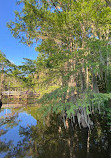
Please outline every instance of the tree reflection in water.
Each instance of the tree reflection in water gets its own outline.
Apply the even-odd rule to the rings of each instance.
[[[1,117],[0,120],[0,128],[1,126],[0,132],[0,136],[1,136],[7,133],[8,132],[8,128],[14,128],[12,127],[17,126],[19,121],[16,120],[16,119],[18,115],[19,114],[11,113],[5,117]],[[11,141],[11,140],[7,142],[3,141],[0,140],[0,153],[4,153],[9,151],[9,150],[13,149],[14,145],[13,146],[13,141]],[[2,125],[5,125],[5,129],[2,129]]]
[[[87,128],[83,129],[84,128],[80,129],[76,123],[72,129],[72,125],[70,121],[68,123],[68,127],[69,128],[65,129],[63,123],[61,118],[60,120],[60,116],[54,115],[50,115],[50,117],[45,125],[46,126],[39,126],[39,122],[37,126],[30,126],[25,128],[20,126],[19,133],[20,136],[24,136],[23,140],[18,142],[17,147],[16,145],[13,149],[9,149],[9,151],[6,157],[7,158],[14,158],[12,157],[20,158],[24,157],[41,158],[110,158],[110,142],[109,142],[111,139],[109,139],[109,128],[106,124],[106,120],[104,119],[100,120],[101,116],[92,118],[94,121],[95,125],[95,127],[90,131],[89,132]]]

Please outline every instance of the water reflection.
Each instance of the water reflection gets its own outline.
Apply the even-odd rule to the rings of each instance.
[[[41,115],[41,114],[36,111],[35,107],[31,107],[33,108],[26,109],[25,108],[23,112],[15,112],[18,113],[17,117],[14,119],[19,123],[13,126],[14,127],[7,126],[7,124],[0,127],[0,130],[5,130],[6,133],[2,133],[0,137],[0,158],[4,157],[9,158],[15,158],[13,157],[20,158],[24,157],[31,158],[85,158],[110,158],[110,138],[109,127],[105,125],[107,120],[103,119],[99,119],[101,118],[101,116],[92,118],[94,120],[95,126],[90,132],[87,128],[83,129],[80,129],[77,124],[75,124],[72,129],[72,125],[70,121],[68,122],[69,128],[65,129],[62,119],[59,115],[50,115],[45,122],[44,126],[43,121]],[[0,115],[0,116],[3,115],[3,110]]]
[[[24,135],[20,135],[19,132],[20,127],[22,127],[26,128],[27,126],[36,125],[36,123],[37,121],[30,115],[25,112],[21,112],[12,110],[12,111],[8,109],[4,109],[6,110],[2,110],[0,114],[0,134],[1,132],[0,141],[0,150],[1,148],[0,154],[0,158],[4,157],[8,157],[5,155],[7,155],[9,151],[13,151],[11,150],[18,145],[19,141],[22,141],[20,140],[24,139]],[[5,154],[4,152],[5,150]],[[6,132],[3,132],[4,131]]]

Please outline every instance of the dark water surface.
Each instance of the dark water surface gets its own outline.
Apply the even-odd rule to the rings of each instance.
[[[94,125],[93,130],[92,128],[90,132],[87,128],[83,129],[80,129],[76,123],[73,128],[70,122],[68,123],[68,127],[66,130],[65,128],[62,120],[60,116],[54,115],[48,116],[48,118],[44,120],[41,114],[38,110],[38,108],[32,107],[28,108],[23,108],[18,110],[2,109],[1,108],[0,115],[0,158],[110,158],[110,152],[111,144],[110,130],[108,126],[107,125],[107,120],[106,120],[100,116],[98,118],[98,115],[94,117],[93,122],[94,120]]]

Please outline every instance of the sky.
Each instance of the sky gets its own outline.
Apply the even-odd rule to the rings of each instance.
[[[0,0],[0,48],[1,52],[3,52],[10,61],[17,65],[21,65],[24,60],[23,59],[23,58],[36,59],[38,55],[38,52],[35,51],[35,47],[33,46],[29,47],[19,42],[19,40],[15,39],[12,35],[10,31],[5,24],[11,20],[14,21],[14,11],[17,10],[18,10],[18,6],[16,4],[16,0]]]

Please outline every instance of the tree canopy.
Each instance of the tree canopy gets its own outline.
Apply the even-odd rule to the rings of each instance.
[[[44,95],[42,99],[42,103],[47,105],[43,107],[46,108],[48,113],[52,109],[57,112],[61,112],[64,116],[64,110],[67,114],[67,117],[72,118],[76,115],[78,118],[78,122],[84,126],[90,126],[90,122],[89,115],[93,113],[95,108],[100,111],[100,106],[103,106],[104,102],[111,98],[110,92],[111,92],[111,48],[111,5],[110,1],[106,0],[49,0],[21,0],[16,3],[22,6],[21,12],[15,11],[15,21],[10,21],[8,24],[9,29],[15,38],[19,38],[20,42],[21,42],[30,46],[34,43],[41,41],[41,44],[34,49],[40,52],[36,63],[36,72],[44,73],[44,77],[43,81],[45,81],[45,86],[50,87],[51,85],[55,85],[59,81],[58,85],[59,85],[58,89],[54,90],[49,94]]]

